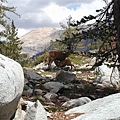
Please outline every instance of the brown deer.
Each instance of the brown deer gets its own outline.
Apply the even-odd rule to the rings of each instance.
[[[49,52],[49,56],[48,67],[51,68],[51,66],[52,62],[56,60],[63,61],[67,58],[65,57],[67,57],[71,54],[71,50],[70,50],[66,52],[58,51],[51,51]]]
[[[62,61],[56,60],[53,62],[55,63],[57,67],[65,67],[67,64],[67,66],[71,66],[71,71],[73,66],[74,68],[74,66],[69,59],[66,59]]]

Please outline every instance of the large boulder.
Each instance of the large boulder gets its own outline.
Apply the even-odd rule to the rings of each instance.
[[[77,79],[76,75],[73,73],[69,71],[59,70],[56,75],[56,80],[60,82],[68,82],[68,83],[73,81]]]
[[[10,120],[10,119],[13,115],[15,112],[17,108],[18,103],[22,94],[24,85],[24,79],[23,70],[20,64],[11,59],[4,56],[0,54],[0,120]]]
[[[73,119],[71,120],[120,120],[120,104],[119,106],[120,100],[120,93],[116,93],[118,94],[114,94],[103,98],[97,99],[86,104],[78,107],[73,108],[67,111],[65,114],[81,113],[85,113],[82,115],[80,115],[80,116]]]
[[[113,68],[114,67],[110,67],[104,64],[96,68],[96,72],[99,73],[99,76],[96,77],[94,81],[94,82],[102,84],[105,86],[109,87],[115,85],[113,86],[119,87],[118,84],[120,82],[119,71],[117,67]]]

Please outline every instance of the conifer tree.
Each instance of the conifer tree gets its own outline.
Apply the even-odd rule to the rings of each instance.
[[[79,27],[70,25],[75,23],[74,19],[73,21],[71,16],[69,16],[67,20],[67,25],[66,25],[62,23],[60,23],[61,28],[65,31],[60,35],[60,40],[55,40],[61,43],[68,48],[72,50],[74,50],[76,48],[76,44],[78,44],[78,40],[79,42],[78,38],[74,38],[74,34],[75,35],[78,33],[77,28]]]
[[[2,36],[6,36],[4,34],[4,32],[8,24],[8,20],[10,20],[10,18],[7,14],[7,12],[8,12],[18,15],[16,12],[16,11],[15,7],[10,7],[5,5],[6,2],[7,4],[7,0],[0,0],[0,27],[3,28],[0,32],[0,39]]]
[[[10,27],[8,24],[7,28],[6,33],[7,38],[6,36],[7,40],[6,38],[7,48],[8,49],[5,54],[7,54],[5,55],[17,61],[19,59],[22,47],[20,46],[24,43],[23,42],[22,43],[18,37],[17,38],[17,33],[18,33],[16,28],[14,24],[14,22],[13,20]]]
[[[25,64],[23,63],[27,56],[23,54],[21,54],[22,44],[23,44],[17,36],[18,32],[14,24],[14,22],[12,19],[11,26],[8,21],[11,21],[10,17],[7,15],[7,11],[8,12],[15,14],[19,16],[16,12],[16,11],[15,7],[10,7],[5,5],[6,2],[7,4],[7,0],[0,0],[0,28],[2,28],[2,30],[0,30],[0,53],[17,61],[20,63]]]

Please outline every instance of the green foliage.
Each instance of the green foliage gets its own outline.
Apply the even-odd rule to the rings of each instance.
[[[85,60],[89,58],[86,56],[79,55],[71,54],[69,57],[69,58],[71,61],[72,62],[74,63],[72,64],[81,65],[85,64]],[[86,63],[87,63],[87,62],[86,61]]]
[[[39,56],[38,56],[33,60],[34,59],[29,59],[27,64],[24,64],[24,66],[29,67],[33,67],[43,62],[47,64],[46,65],[48,64],[48,51],[45,52],[45,53]],[[67,58],[71,60],[71,62],[74,62],[72,63],[78,65],[82,65],[88,62],[85,60],[89,58],[90,57],[86,56],[78,55],[74,54],[72,54]],[[76,51],[76,53],[80,53],[78,52]]]
[[[10,27],[10,25],[7,25],[6,30],[4,33],[5,37],[4,36],[4,40],[0,46],[1,50],[0,53],[10,58],[15,60],[16,61],[22,63],[20,62],[24,63],[23,62],[27,56],[23,54],[21,54],[21,51],[23,42],[21,42],[19,38],[17,36],[17,30],[15,26],[13,20]]]
[[[95,46],[99,49],[98,50],[96,54],[97,59],[104,59],[108,60],[112,53],[115,53],[116,47],[116,45],[113,49],[112,42],[116,42],[118,37],[117,36],[117,31],[114,23],[113,6],[113,1],[112,1],[108,4],[106,0],[105,0],[106,4],[106,6],[101,9],[97,10],[96,9],[97,15],[93,16],[94,15],[84,16],[80,21],[76,21],[76,23],[72,25],[78,27],[79,34],[75,34],[74,36],[75,38],[79,38],[81,40],[85,40],[90,39],[94,40],[94,45],[90,45],[89,43],[89,47],[93,47],[94,48]],[[94,21],[94,22],[91,21],[95,20]]]
[[[0,32],[0,53],[10,58],[11,58],[20,63],[23,65],[24,61],[26,61],[26,57],[28,57],[24,54],[21,54],[22,44],[23,44],[17,36],[18,32],[14,24],[14,21],[11,22],[11,25],[9,25],[8,21],[10,21],[10,17],[6,14],[10,12],[11,13],[18,15],[16,12],[16,11],[15,7],[10,7],[5,5],[6,2],[7,4],[7,0],[0,0],[1,4],[0,2],[0,25],[2,29]]]
[[[0,0],[1,4],[0,2],[0,24],[3,28],[2,32],[1,30],[0,32],[0,36],[5,36],[4,33],[6,28],[9,24],[8,25],[8,20],[10,20],[10,18],[7,14],[7,12],[8,12],[18,15],[16,12],[16,11],[15,7],[13,7],[5,6],[5,3],[7,3],[7,0]]]
[[[61,28],[65,31],[60,35],[60,40],[55,40],[58,42],[62,44],[64,45],[62,46],[64,46],[71,49],[72,50],[74,50],[76,48],[76,44],[80,41],[79,40],[78,38],[74,38],[74,35],[78,34],[78,30],[77,32],[78,27],[76,26],[74,26],[70,25],[75,23],[74,19],[73,21],[71,16],[69,16],[69,18],[67,20],[67,25],[65,25],[62,23],[60,23]]]
[[[45,52],[45,53],[39,56],[37,56],[33,61],[32,59],[28,60],[28,62],[27,66],[32,67],[41,63],[44,62],[47,64],[48,60],[48,51]]]
[[[67,26],[62,23],[60,23],[61,28],[64,30],[63,34],[59,37],[63,40],[66,38],[72,38],[73,37],[73,33],[77,32],[76,31],[76,28],[72,27],[71,24],[75,22],[73,20],[72,22],[72,17],[70,15],[69,18],[67,20]]]
[[[58,42],[54,41],[51,40],[50,44],[50,48],[51,48],[55,50],[61,51],[65,49],[67,47],[65,45],[60,42],[56,41]]]

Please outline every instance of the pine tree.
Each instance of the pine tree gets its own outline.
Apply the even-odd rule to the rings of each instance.
[[[18,31],[17,30],[14,24],[14,22],[13,20],[10,27],[8,24],[6,32],[7,40],[6,41],[7,45],[7,49],[8,49],[5,54],[7,54],[5,55],[17,61],[19,60],[20,55],[22,47],[20,46],[24,43],[22,42],[21,42],[19,38],[17,36]]]
[[[8,20],[10,20],[10,18],[6,13],[8,12],[18,15],[16,12],[16,11],[15,7],[13,7],[5,6],[5,3],[7,3],[7,0],[0,0],[0,27],[3,28],[0,32],[0,37],[5,36],[4,33],[5,30],[8,24]]]
[[[78,33],[77,29],[79,28],[76,26],[75,27],[71,25],[74,24],[75,21],[71,19],[73,18],[70,16],[69,16],[67,20],[67,25],[66,25],[62,23],[60,23],[61,28],[65,31],[60,35],[60,40],[56,40],[61,43],[68,48],[72,50],[74,50],[76,48],[76,44],[78,44],[79,39],[78,38],[74,38],[74,35]]]
[[[27,55],[21,54],[22,44],[23,44],[17,36],[18,32],[14,24],[14,23],[13,19],[10,26],[8,21],[10,21],[11,20],[9,16],[7,15],[7,11],[8,12],[18,15],[16,12],[16,11],[15,7],[13,7],[5,6],[5,3],[7,3],[7,0],[0,0],[0,26],[2,29],[0,32],[0,53],[17,61],[20,62],[20,63],[24,61],[25,58],[26,60],[26,56]]]

